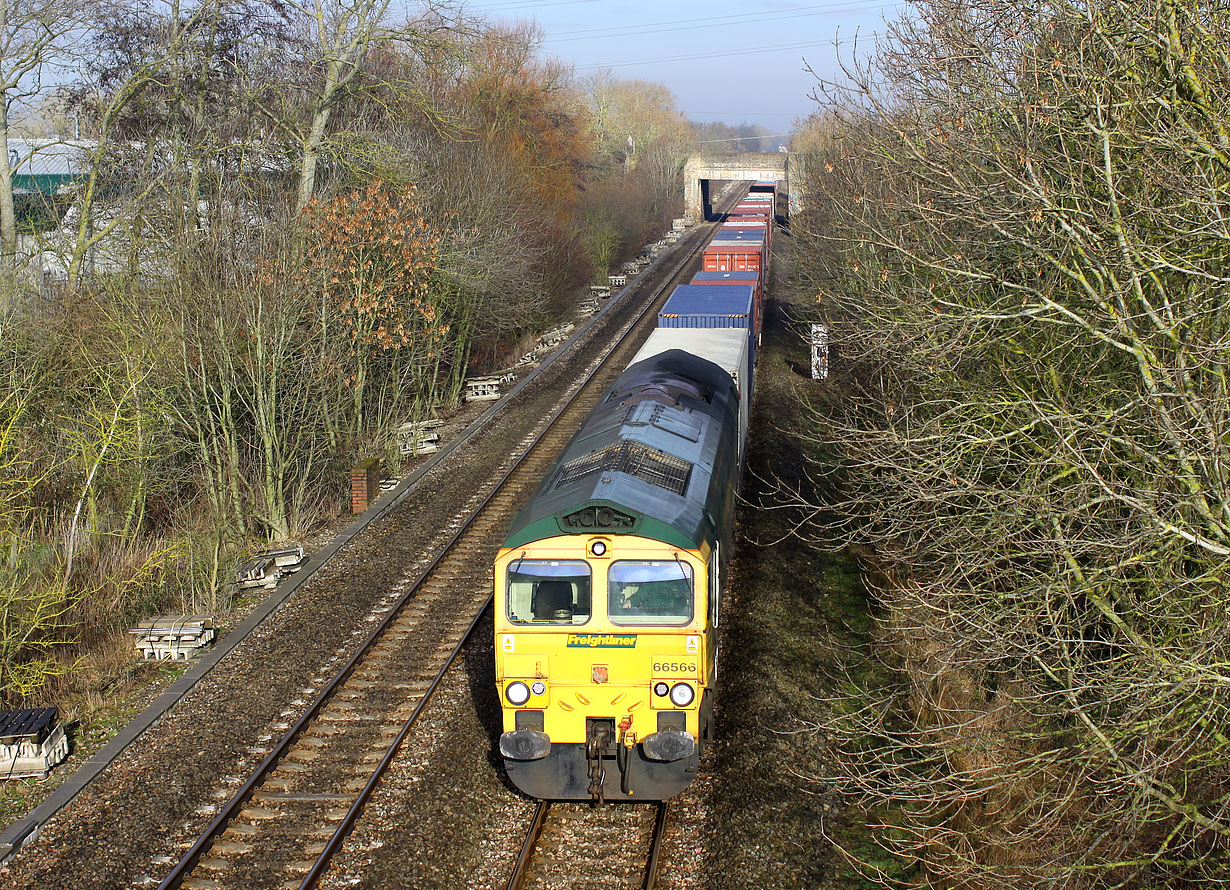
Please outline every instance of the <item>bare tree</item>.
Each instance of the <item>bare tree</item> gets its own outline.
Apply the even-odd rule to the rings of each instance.
[[[872,64],[850,71],[859,87],[833,104],[844,120],[810,159],[812,211],[793,227],[812,246],[808,285],[833,328],[844,362],[840,398],[817,405],[825,446],[840,448],[845,488],[826,512],[817,536],[856,545],[874,570],[899,684],[866,692],[865,708],[824,723],[859,764],[839,780],[901,814],[889,846],[920,866],[919,881],[949,886],[1146,886],[1221,878],[1230,837],[1230,768],[1223,729],[1230,710],[1223,666],[1230,651],[1226,573],[1230,551],[1226,285],[1230,128],[1222,96],[1230,77],[1230,18],[1221,7],[1170,0],[1051,3],[1038,10],[996,0],[936,1],[897,22]]]
[[[43,76],[66,64],[72,40],[84,24],[87,5],[79,0],[0,0],[0,261],[10,266],[14,263],[17,247],[17,232],[13,188],[13,166],[9,150],[10,112],[16,104],[39,95],[43,89]]]

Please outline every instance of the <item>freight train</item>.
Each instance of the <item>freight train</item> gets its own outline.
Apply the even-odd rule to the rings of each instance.
[[[659,311],[658,327],[590,414],[514,520],[495,562],[495,675],[504,718],[499,748],[510,782],[531,797],[554,800],[663,800],[683,791],[694,777],[704,743],[711,738],[717,643],[727,559],[731,551],[734,507],[747,430],[774,200],[772,184],[757,184],[727,218],[704,251],[704,270],[688,285],[677,287]]]

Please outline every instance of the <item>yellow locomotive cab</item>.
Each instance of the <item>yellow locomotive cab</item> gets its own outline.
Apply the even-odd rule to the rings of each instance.
[[[603,536],[564,535],[501,551],[495,566],[495,672],[504,717],[500,748],[511,780],[535,797],[591,799],[661,799],[682,791],[693,778],[702,740],[707,738],[714,662],[708,553],[681,549],[656,540],[629,535]]]

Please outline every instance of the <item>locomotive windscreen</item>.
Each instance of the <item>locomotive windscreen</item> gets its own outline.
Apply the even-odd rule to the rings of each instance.
[[[692,572],[690,566],[682,561],[648,560],[622,560],[611,563],[608,578],[608,614],[612,623],[619,625],[681,625],[689,622],[693,614],[693,593]]]
[[[508,571],[507,606],[509,619],[516,624],[539,624],[572,625],[585,623],[590,618],[592,589],[590,567],[584,560],[558,560],[522,559],[511,564]]]

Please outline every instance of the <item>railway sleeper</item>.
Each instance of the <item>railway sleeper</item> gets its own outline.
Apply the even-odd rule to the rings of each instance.
[[[277,811],[258,806],[249,806],[242,809],[237,817],[238,820],[244,820],[249,824],[256,824],[282,818],[287,814],[281,811]]]
[[[313,731],[322,736],[333,736],[352,731],[355,725],[370,719],[369,715],[349,711],[345,712],[338,712],[322,713],[318,721],[313,727]]]
[[[253,849],[251,845],[240,841],[230,841],[220,838],[212,846],[210,852],[225,855],[237,856],[251,853]]]
[[[300,748],[289,751],[284,755],[282,763],[290,762],[304,765],[314,762],[320,758],[320,752],[317,748],[307,749]]]
[[[319,749],[325,747],[328,743],[327,739],[322,737],[317,727],[313,727],[304,731],[298,738],[296,743],[298,747],[309,749]]]
[[[224,885],[217,881],[205,878],[193,876],[185,879],[180,886],[186,890],[224,890]]]

